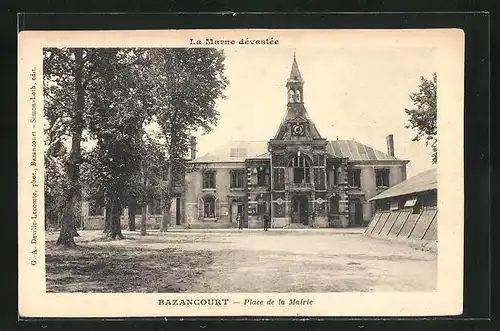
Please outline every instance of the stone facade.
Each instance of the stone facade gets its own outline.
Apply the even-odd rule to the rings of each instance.
[[[373,206],[368,200],[382,191],[406,179],[406,161],[394,158],[393,135],[388,136],[388,153],[386,154],[354,141],[329,141],[321,136],[304,106],[304,83],[295,58],[286,84],[287,106],[285,117],[279,126],[275,137],[265,142],[232,142],[188,163],[185,182],[185,221],[191,228],[226,227],[237,227],[236,216],[240,214],[246,228],[262,227],[265,213],[270,216],[273,227],[341,227],[366,225],[372,217]]]

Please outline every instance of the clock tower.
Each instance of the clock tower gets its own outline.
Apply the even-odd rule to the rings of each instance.
[[[328,154],[326,150],[327,140],[322,138],[305,107],[304,86],[305,82],[300,72],[297,60],[294,54],[291,70],[285,85],[287,95],[286,112],[274,138],[269,141],[268,148],[270,156],[271,178],[271,215],[276,225],[305,226],[316,225],[327,222],[326,215],[327,181],[326,175]]]
[[[274,139],[277,140],[309,140],[322,139],[322,138],[315,126],[306,110],[304,102],[304,85],[305,83],[300,72],[295,53],[294,56],[291,71],[286,83],[287,101],[287,111],[283,120],[279,127]]]

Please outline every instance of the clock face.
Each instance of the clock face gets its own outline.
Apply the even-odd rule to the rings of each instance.
[[[294,134],[297,135],[302,135],[304,132],[304,126],[301,124],[296,124],[294,125],[293,125],[292,129]]]

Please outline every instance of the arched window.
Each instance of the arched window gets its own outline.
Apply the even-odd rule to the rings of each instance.
[[[290,161],[290,165],[293,169],[293,182],[296,183],[309,183],[310,181],[310,173],[309,164],[305,157],[301,156],[296,156]]]
[[[208,196],[203,199],[204,213],[204,218],[215,218],[215,198],[211,196]]]
[[[301,102],[301,95],[300,90],[296,90],[296,100],[297,102]]]
[[[289,102],[294,102],[294,92],[293,90],[289,90]]]
[[[330,214],[334,215],[339,214],[339,197],[335,195],[336,196],[331,196],[330,201]]]

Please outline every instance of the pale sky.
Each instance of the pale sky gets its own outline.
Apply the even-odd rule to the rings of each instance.
[[[324,48],[320,45],[316,48],[295,48],[296,56],[300,71],[305,83],[303,96],[306,108],[322,136],[330,140],[338,139],[353,139],[383,152],[387,151],[385,138],[389,133],[394,135],[395,157],[411,160],[407,166],[408,177],[431,168],[431,148],[425,146],[424,142],[412,142],[415,133],[404,127],[407,122],[407,116],[403,109],[413,106],[408,94],[417,91],[421,75],[430,78],[436,69],[434,49],[420,46],[341,46]],[[225,92],[226,98],[218,101],[220,116],[218,125],[210,134],[198,136],[198,157],[231,140],[267,140],[273,137],[286,110],[286,91],[285,84],[291,69],[294,49],[277,47],[273,48],[226,48],[226,75],[230,82]]]

